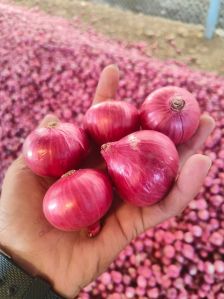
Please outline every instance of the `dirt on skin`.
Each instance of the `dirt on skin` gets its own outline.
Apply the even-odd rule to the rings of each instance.
[[[127,41],[132,43],[143,41],[147,43],[147,52],[154,57],[164,60],[167,59],[173,59],[181,61],[196,69],[211,71],[224,76],[224,37],[216,34],[212,40],[206,40],[203,35],[205,29],[200,25],[193,25],[151,16],[147,16],[142,14],[136,14],[130,11],[124,11],[118,8],[109,6],[105,4],[95,4],[90,1],[70,0],[14,0],[13,2],[31,7],[35,6],[53,15],[57,15],[69,18],[79,17],[83,21],[85,25],[90,25],[98,31],[112,38]]]

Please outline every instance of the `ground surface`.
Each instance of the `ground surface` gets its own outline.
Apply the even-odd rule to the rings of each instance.
[[[145,14],[158,16],[168,18],[168,19],[181,21],[187,23],[199,24],[204,25],[206,21],[210,2],[210,0],[90,0],[97,3],[107,3],[111,5],[116,5],[124,9],[128,9],[137,12],[142,12]],[[218,20],[217,27],[224,29],[224,0],[220,0],[220,8]]]
[[[224,38],[217,35],[210,41],[203,39],[203,27],[199,25],[190,25],[157,17],[147,16],[140,14],[135,14],[129,11],[123,11],[117,8],[111,7],[107,5],[94,4],[90,1],[70,0],[14,0],[14,2],[31,6],[36,6],[52,14],[55,14],[70,18],[79,16],[86,24],[91,24],[96,30],[104,33],[107,35],[117,39],[126,40],[130,42],[145,41],[148,46],[148,52],[153,56],[162,59],[174,59],[182,61],[194,68],[215,72],[224,76]]]

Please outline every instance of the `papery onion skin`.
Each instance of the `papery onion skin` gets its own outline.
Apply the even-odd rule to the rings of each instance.
[[[199,105],[194,96],[189,92],[185,89],[173,86],[167,86],[156,90],[148,96],[142,105],[140,111],[140,115],[141,125],[143,129],[155,130],[159,131],[168,136],[169,136],[176,145],[184,143],[191,138],[196,131],[199,125],[200,115],[200,110]]]
[[[23,146],[23,156],[28,167],[37,175],[44,176],[59,177],[66,172],[77,167],[83,159],[87,156],[90,149],[88,138],[84,131],[73,124],[69,123],[51,123],[48,127],[38,128],[31,133],[26,139]]]
[[[101,152],[107,164],[108,171],[121,198],[130,203],[141,207],[148,206],[157,202],[163,198],[167,193],[172,185],[176,177],[178,169],[179,159],[176,148],[172,141],[165,135],[159,132],[148,130],[138,131],[123,138],[117,142],[105,144],[101,148]]]
[[[116,141],[129,134],[138,130],[140,126],[139,112],[134,106],[126,102],[120,101],[109,100],[93,105],[86,113],[84,119],[84,127],[86,131],[92,138],[97,144],[101,145],[108,142]]]
[[[99,170],[89,169],[81,169],[76,171],[71,171],[67,174],[66,174],[50,187],[44,198],[43,205],[43,212],[48,221],[55,227],[64,231],[75,231],[92,226],[96,229],[96,223],[103,217],[110,207],[112,202],[112,186],[110,180],[106,174]]]

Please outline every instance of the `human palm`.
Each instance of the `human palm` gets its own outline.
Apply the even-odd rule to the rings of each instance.
[[[42,211],[42,205],[43,197],[54,179],[40,177],[32,173],[26,166],[22,157],[13,162],[8,170],[3,184],[0,205],[0,240],[1,248],[11,255],[13,259],[29,272],[47,279],[58,293],[67,298],[74,298],[83,287],[93,280],[108,267],[118,254],[131,240],[144,231],[173,216],[180,214],[189,202],[198,193],[210,166],[210,159],[202,155],[194,154],[202,145],[214,126],[214,122],[210,116],[202,116],[199,128],[192,140],[179,148],[181,164],[179,177],[168,196],[158,203],[150,207],[138,208],[118,200],[118,205],[114,206],[105,219],[100,233],[94,238],[89,238],[84,231],[76,232],[62,232],[52,227],[46,220]],[[115,97],[119,76],[118,69],[114,66],[107,66],[101,75],[95,96],[94,103]],[[40,126],[44,126],[49,122],[58,120],[53,115],[45,117]],[[92,158],[89,165],[90,168],[96,160]]]

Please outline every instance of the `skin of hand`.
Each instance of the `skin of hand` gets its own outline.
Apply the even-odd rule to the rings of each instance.
[[[111,210],[104,220],[101,232],[94,238],[88,238],[85,232],[63,232],[52,227],[44,217],[42,210],[42,202],[46,191],[52,183],[52,179],[35,175],[26,166],[22,156],[13,162],[7,172],[3,183],[0,204],[0,247],[14,259],[17,263],[31,274],[41,276],[50,282],[54,290],[66,298],[74,298],[82,288],[92,281],[100,274],[105,271],[110,264],[127,244],[138,235],[173,216],[179,215],[191,200],[196,196],[200,189],[211,165],[211,161],[209,157],[199,154],[195,154],[201,147],[215,126],[214,120],[207,115],[202,115],[200,125],[196,133],[190,141],[178,148],[181,163],[178,178],[170,193],[160,202],[150,207],[140,208],[122,202]],[[119,69],[114,65],[110,65],[104,69],[101,75],[94,99],[93,104],[115,97],[119,79]],[[39,126],[45,126],[53,120],[59,121],[54,115],[48,115]]]

